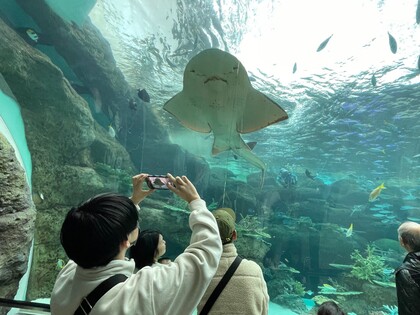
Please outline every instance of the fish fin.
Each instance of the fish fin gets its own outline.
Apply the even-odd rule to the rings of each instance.
[[[207,133],[211,132],[211,128],[208,123],[207,116],[203,115],[200,109],[192,103],[189,97],[182,91],[173,97],[165,103],[163,109],[175,116],[182,125],[188,128],[198,132]]]
[[[288,117],[287,113],[276,103],[260,92],[256,90],[251,87],[251,88],[247,96],[246,102],[243,114],[241,119],[237,122],[237,131],[240,133],[247,133],[255,131],[280,121],[287,119]]]
[[[257,142],[255,141],[250,141],[252,142],[247,142],[246,144],[249,148],[250,150],[254,150],[252,149],[256,146]]]

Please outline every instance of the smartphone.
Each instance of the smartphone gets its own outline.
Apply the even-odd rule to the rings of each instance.
[[[169,180],[169,178],[165,175],[149,175],[146,179],[147,186],[151,189],[167,190],[168,189],[167,184]]]

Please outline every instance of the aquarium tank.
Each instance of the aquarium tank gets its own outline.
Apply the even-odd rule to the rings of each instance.
[[[112,191],[131,196],[131,176],[139,173],[187,175],[211,210],[227,206],[236,212],[237,250],[242,257],[256,262],[262,269],[270,297],[269,314],[314,314],[321,302],[333,300],[348,314],[397,314],[397,303],[394,272],[407,254],[398,242],[397,227],[405,221],[420,222],[420,3],[415,0],[332,0],[73,0],[0,0],[0,240],[0,298],[48,303],[55,279],[68,260],[60,242],[60,228],[66,214],[71,208],[95,194]],[[140,205],[141,228],[157,227],[163,232],[167,245],[167,256],[173,260],[189,245],[188,204],[167,190],[157,190]],[[1,307],[0,314],[14,314],[10,307]]]

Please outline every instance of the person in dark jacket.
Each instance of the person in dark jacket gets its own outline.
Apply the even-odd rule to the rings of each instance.
[[[405,248],[408,252],[401,266],[395,270],[395,274],[397,294],[398,304],[398,315],[408,315],[419,314],[420,310],[420,224],[413,222],[403,222],[398,229],[398,236],[401,246]]]

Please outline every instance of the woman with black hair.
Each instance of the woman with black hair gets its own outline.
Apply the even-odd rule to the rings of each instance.
[[[151,266],[158,261],[159,258],[165,254],[166,250],[166,243],[160,231],[151,229],[147,229],[140,232],[136,244],[130,248],[130,256],[134,259],[136,267],[139,270],[146,266]]]

